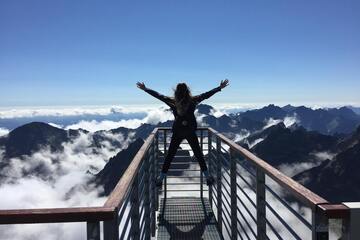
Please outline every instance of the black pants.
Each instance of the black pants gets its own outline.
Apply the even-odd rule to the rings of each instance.
[[[167,172],[180,144],[181,144],[182,140],[185,139],[187,140],[189,144],[192,149],[195,156],[199,163],[200,167],[202,171],[206,171],[208,169],[207,168],[203,154],[201,150],[199,142],[195,131],[190,131],[192,132],[187,132],[183,133],[179,132],[173,132],[173,133],[168,151],[163,164],[162,171],[163,173],[167,173]]]

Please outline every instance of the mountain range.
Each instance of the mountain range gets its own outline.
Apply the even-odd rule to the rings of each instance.
[[[298,164],[307,163],[309,167],[298,172],[292,177],[320,195],[332,201],[360,201],[360,180],[357,173],[360,169],[360,116],[348,107],[321,109],[313,109],[302,106],[298,107],[288,105],[280,107],[271,104],[260,109],[230,114],[225,114],[219,117],[212,116],[214,109],[208,105],[200,104],[197,109],[197,113],[200,117],[199,126],[209,126],[224,134],[274,166],[281,169],[285,166],[291,168]],[[17,158],[25,160],[24,156],[28,156],[40,150],[45,146],[55,153],[63,150],[64,143],[69,143],[82,134],[89,134],[93,151],[100,150],[104,141],[108,142],[115,148],[122,148],[122,143],[115,138],[119,135],[131,139],[128,145],[106,161],[105,167],[96,172],[92,169],[88,170],[96,184],[104,186],[104,194],[108,195],[119,180],[145,139],[156,126],[171,126],[173,121],[167,121],[156,125],[144,124],[134,129],[122,127],[110,130],[104,130],[91,133],[82,129],[74,130],[65,130],[40,122],[32,122],[14,129],[7,135],[0,138],[0,149],[3,153],[0,159],[0,169],[4,169],[12,158]],[[36,175],[41,173],[33,172],[28,174]],[[0,179],[6,177],[0,175]],[[323,158],[319,158],[322,153]]]

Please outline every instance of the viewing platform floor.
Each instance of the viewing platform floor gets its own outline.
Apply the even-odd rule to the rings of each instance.
[[[223,239],[219,233],[216,220],[208,199],[207,198],[187,197],[173,197],[165,199],[163,197],[160,202],[158,225],[157,239],[161,240],[168,239],[184,239],[188,240],[192,239],[201,240],[199,239],[208,240],[216,240]]]

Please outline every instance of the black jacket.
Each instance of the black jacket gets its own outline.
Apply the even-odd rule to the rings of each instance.
[[[195,131],[197,127],[197,123],[194,114],[197,105],[202,101],[212,96],[217,92],[222,91],[220,86],[199,95],[193,96],[190,102],[190,104],[184,116],[180,116],[177,111],[175,104],[175,99],[161,94],[149,88],[146,88],[143,90],[167,104],[171,109],[174,115],[175,120],[172,126],[172,132],[182,132]]]

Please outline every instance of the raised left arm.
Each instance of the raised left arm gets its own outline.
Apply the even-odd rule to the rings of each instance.
[[[146,87],[144,83],[142,83],[138,82],[137,85],[138,87],[154,97],[162,101],[168,105],[169,107],[173,106],[173,100],[169,97],[159,93],[156,91]]]

